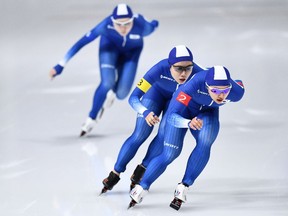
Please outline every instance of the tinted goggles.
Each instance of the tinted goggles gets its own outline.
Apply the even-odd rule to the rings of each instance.
[[[210,86],[206,83],[207,89],[208,87],[210,91],[215,94],[220,95],[221,93],[225,94],[225,95],[229,93],[232,87],[232,85],[231,85],[228,87],[224,89],[222,89],[214,88]]]
[[[178,66],[172,65],[172,66],[175,70],[176,72],[181,73],[184,71],[187,72],[191,72],[193,68],[193,65],[189,65],[184,67],[182,66]]]

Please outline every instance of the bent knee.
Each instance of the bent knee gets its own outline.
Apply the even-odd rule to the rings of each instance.
[[[125,99],[128,95],[129,93],[129,89],[128,91],[126,90],[119,90],[121,91],[117,91],[116,94],[117,99],[121,100]]]
[[[106,90],[107,92],[112,89],[113,89],[114,85],[115,85],[115,82],[110,81],[112,82],[106,81],[102,81],[100,84],[99,88]]]

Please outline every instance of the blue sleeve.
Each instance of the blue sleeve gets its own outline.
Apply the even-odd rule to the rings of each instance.
[[[129,103],[134,110],[138,113],[143,115],[144,113],[147,109],[144,105],[142,105],[140,98],[141,100],[141,98],[144,94],[144,92],[140,90],[140,89],[136,87],[131,94],[128,101],[129,101]]]
[[[142,15],[138,14],[138,18],[136,18],[140,20],[138,21],[141,22],[143,30],[142,35],[144,36],[148,36],[150,34],[158,27],[159,23],[157,20],[153,20],[150,22],[143,17]]]
[[[161,67],[158,65],[161,63],[158,63],[152,67],[144,76],[145,77],[141,78],[136,87],[131,94],[128,101],[131,106],[137,113],[142,114],[143,114],[145,118],[151,111],[146,108],[141,102],[141,99],[144,94],[149,90],[156,81],[158,76],[157,76],[161,70]]]
[[[70,59],[82,48],[86,45],[94,40],[102,33],[105,28],[106,24],[106,19],[104,20],[81,38],[70,48],[64,57],[59,63],[62,67],[66,67],[65,66]]]
[[[190,124],[191,119],[187,119],[182,117],[182,116],[177,113],[170,113],[168,116],[167,121],[173,126],[177,128],[188,128],[189,126],[189,122]]]

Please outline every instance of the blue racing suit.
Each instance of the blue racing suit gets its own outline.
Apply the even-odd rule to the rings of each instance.
[[[83,47],[93,41],[100,35],[99,57],[101,78],[100,84],[96,90],[94,95],[92,108],[89,114],[90,118],[95,119],[97,116],[100,109],[101,109],[106,98],[107,93],[110,89],[114,91],[118,99],[124,99],[129,93],[134,81],[136,73],[138,62],[143,46],[143,37],[144,37],[152,33],[158,25],[158,21],[154,20],[149,23],[141,14],[134,14],[133,26],[130,32],[126,36],[122,36],[117,32],[113,26],[113,23],[110,15],[106,18],[76,42],[69,50],[64,57],[54,68],[58,74],[55,75],[59,75],[68,61]]]
[[[114,168],[116,172],[120,173],[126,171],[126,166],[135,155],[137,151],[144,141],[148,138],[154,128],[149,126],[146,122],[145,117],[151,112],[158,116],[163,115],[173,94],[179,85],[174,79],[171,74],[168,59],[164,59],[159,62],[150,69],[139,82],[129,98],[129,102],[133,109],[138,113],[135,128],[132,134],[124,143],[121,148],[116,162]],[[142,164],[145,168],[151,159],[160,153],[161,153],[163,146],[158,140],[163,138],[164,121],[162,120],[159,126],[159,131],[157,135],[150,144]],[[194,63],[193,69],[189,79],[196,73],[205,69]]]
[[[164,119],[162,121],[166,120],[165,127],[165,134],[163,130],[161,133],[164,133],[164,141],[159,139],[160,145],[164,146],[161,154],[152,159],[147,167],[144,175],[140,184],[144,189],[148,190],[153,182],[164,172],[168,165],[180,155],[183,145],[183,141],[188,127],[196,142],[196,146],[192,152],[188,160],[186,170],[182,182],[185,186],[190,186],[205,168],[210,156],[210,149],[218,134],[219,130],[219,107],[228,102],[236,102],[240,100],[244,94],[244,88],[241,81],[230,80],[232,87],[229,94],[223,104],[218,104],[213,101],[209,94],[205,84],[206,71],[195,74],[189,81],[179,87],[179,89],[175,92],[167,110]],[[201,130],[192,130],[189,126],[190,121],[195,117],[203,120],[203,126]]]

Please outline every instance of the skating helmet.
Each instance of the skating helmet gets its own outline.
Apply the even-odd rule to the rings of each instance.
[[[215,66],[211,68],[207,71],[206,79],[205,80],[207,84],[207,85],[212,86],[226,86],[230,85],[230,74],[228,70],[228,69],[223,66]]]
[[[114,20],[124,18],[131,18],[133,17],[133,13],[130,7],[127,5],[123,3],[122,3],[120,4],[119,4],[115,7],[113,11],[112,16]]]
[[[185,61],[189,61],[193,62],[193,56],[191,51],[184,45],[179,45],[177,46],[176,46],[170,51],[168,61],[170,65],[172,65],[178,62]]]

